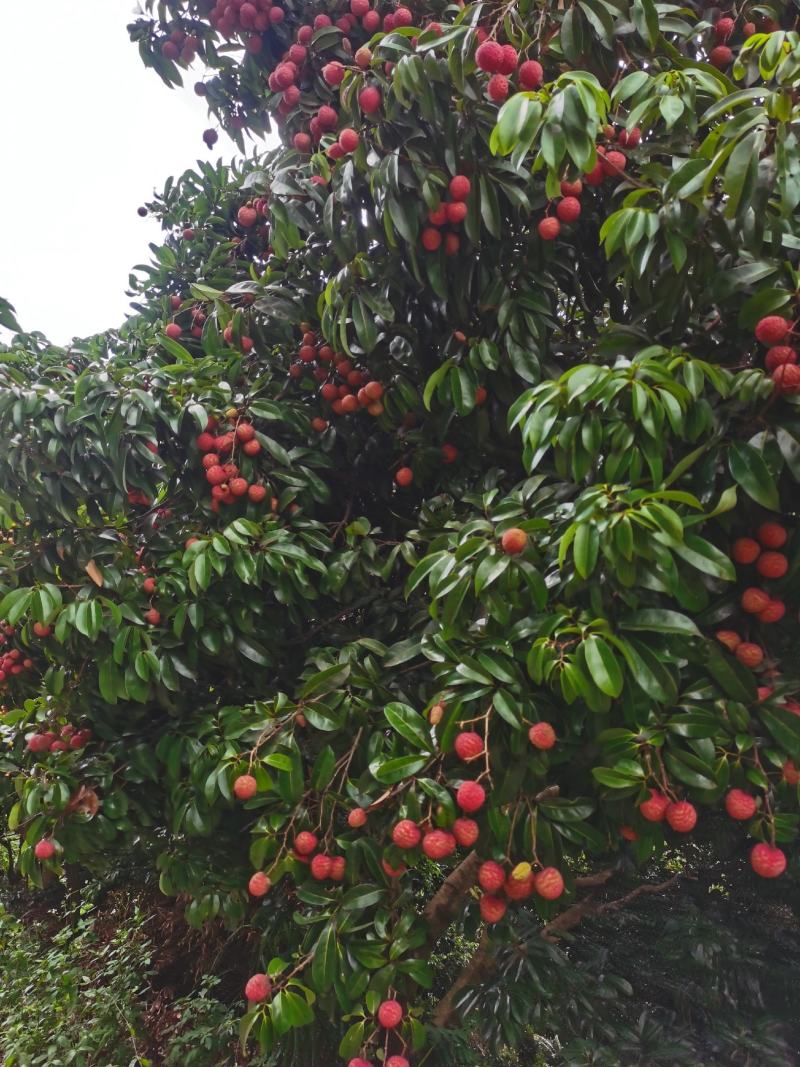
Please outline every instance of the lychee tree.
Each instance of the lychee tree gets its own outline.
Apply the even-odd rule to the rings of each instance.
[[[797,485],[800,474],[800,375],[796,348],[800,183],[797,10],[787,3],[716,8],[622,0],[430,6],[150,0],[130,31],[145,60],[173,85],[195,61],[208,69],[196,86],[218,121],[243,143],[277,125],[282,146],[229,168],[203,162],[145,207],[163,220],[165,241],[132,277],[136,314],[123,328],[63,351],[21,334],[2,354],[0,479],[5,771],[3,802],[23,873],[38,884],[77,863],[103,876],[124,853],[158,870],[162,891],[185,898],[190,922],[249,923],[261,932],[241,1033],[278,1050],[315,1019],[332,1023],[350,1067],[431,1063],[437,1034],[487,1010],[474,992],[532,914],[549,940],[578,924],[586,891],[686,838],[717,807],[739,823],[748,878],[793,877],[800,777]],[[480,941],[476,956],[432,1006],[430,951],[446,930]]]

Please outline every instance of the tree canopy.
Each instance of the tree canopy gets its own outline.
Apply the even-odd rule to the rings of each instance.
[[[277,1051],[317,1018],[329,1021],[349,1066],[427,1064],[443,1029],[497,1010],[474,992],[497,967],[513,986],[503,953],[526,936],[556,940],[578,923],[589,887],[635,874],[721,810],[737,823],[742,880],[795,876],[800,772],[797,486],[800,475],[800,373],[794,341],[800,258],[799,34],[794,4],[677,5],[631,0],[411,5],[148,0],[130,30],[144,61],[174,86],[194,63],[206,69],[195,89],[241,146],[277,127],[282,143],[230,166],[201,161],[144,208],[162,221],[165,240],[130,277],[135,313],[121,329],[58,350],[39,335],[18,335],[0,352],[0,461],[3,808],[23,872],[37,885],[74,863],[102,878],[124,854],[158,871],[162,892],[186,899],[189,922],[247,923],[260,933],[241,1034]],[[480,944],[439,1004],[431,1004],[431,952],[446,930]]]

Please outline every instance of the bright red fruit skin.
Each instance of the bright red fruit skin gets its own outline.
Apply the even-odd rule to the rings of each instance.
[[[727,794],[725,800],[725,807],[728,814],[731,818],[742,821],[748,820],[754,815],[757,808],[757,803],[755,798],[751,795],[740,789],[732,789]]]
[[[751,867],[760,876],[766,878],[777,878],[785,871],[787,864],[786,857],[782,850],[764,843],[758,843],[752,850],[750,856]]]

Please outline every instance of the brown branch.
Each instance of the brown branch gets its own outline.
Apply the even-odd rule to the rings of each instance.
[[[682,875],[676,874],[664,882],[656,884],[643,884],[622,897],[595,905],[593,894],[589,894],[543,927],[540,934],[545,940],[554,941],[562,933],[575,927],[588,915],[597,915],[624,906],[643,894],[663,892],[677,883]],[[582,884],[588,884],[585,879]],[[593,884],[602,884],[601,881]]]
[[[490,976],[496,964],[489,948],[489,940],[488,930],[484,928],[477,950],[468,964],[461,972],[444,997],[440,1000],[435,1009],[431,1020],[434,1026],[441,1027],[448,1027],[456,1018],[455,1001],[461,990],[469,986],[477,984]]]
[[[453,919],[460,908],[464,896],[474,884],[482,860],[474,849],[447,877],[425,908],[424,916],[428,925],[428,941],[432,944],[444,931]]]

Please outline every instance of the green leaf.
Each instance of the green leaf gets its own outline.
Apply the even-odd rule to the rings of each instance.
[[[647,608],[634,612],[620,620],[619,626],[624,630],[657,632],[692,635],[699,635],[700,632],[693,620],[681,613],[670,610],[657,608]]]
[[[413,776],[423,769],[431,758],[427,755],[420,756],[407,756],[392,758],[377,767],[373,773],[376,779],[385,784],[394,784],[408,777]]]
[[[382,888],[370,885],[355,886],[345,893],[341,901],[341,906],[344,911],[351,911],[362,910],[379,902],[385,898],[387,892]]]
[[[429,753],[431,746],[430,727],[419,713],[409,706],[399,702],[393,702],[384,707],[384,714],[387,720],[394,730],[416,747]]]
[[[623,673],[620,665],[610,646],[601,638],[596,635],[590,635],[582,644],[588,668],[593,680],[599,689],[608,696],[615,697],[619,696],[623,687]]]
[[[731,474],[744,491],[756,502],[773,511],[780,511],[780,498],[772,475],[761,454],[749,444],[738,441],[732,441],[728,453],[728,461]]]
[[[597,562],[600,542],[599,533],[595,524],[583,522],[578,526],[573,543],[573,557],[578,574],[583,578],[588,578],[594,570]]]
[[[315,948],[311,974],[314,985],[318,992],[326,992],[332,986],[338,972],[339,951],[335,926],[332,922],[324,928],[317,941]]]

